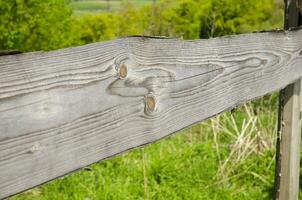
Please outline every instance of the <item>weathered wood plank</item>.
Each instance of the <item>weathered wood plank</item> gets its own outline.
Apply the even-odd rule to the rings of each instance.
[[[187,41],[138,37],[131,37],[103,43],[97,43],[80,47],[48,52],[41,52],[0,57],[0,199],[35,186],[90,164],[138,146],[155,141],[190,125],[213,116],[244,102],[282,88],[302,77],[302,30],[285,32],[268,32],[248,34],[203,40]]]
[[[279,107],[277,150],[276,162],[275,195],[274,199],[285,200],[298,200],[299,190],[299,181],[300,159],[301,122],[300,119],[301,101],[301,82],[299,79],[298,81],[288,86],[280,92]],[[285,13],[284,28],[287,29],[301,25],[299,9],[299,5],[300,1],[296,0],[285,0]]]
[[[284,102],[282,115],[281,134],[281,152],[280,156],[281,162],[280,175],[280,188],[278,194],[277,199],[284,200],[298,200],[299,188],[299,178],[300,146],[301,134],[300,111],[301,108],[300,103],[300,91],[301,93],[300,85],[301,87],[300,81],[296,82],[296,83],[289,85],[286,89],[282,91],[282,97]]]

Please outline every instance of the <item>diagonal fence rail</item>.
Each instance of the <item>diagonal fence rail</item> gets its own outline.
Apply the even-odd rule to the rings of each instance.
[[[281,89],[302,77],[302,29],[296,29],[288,31],[276,31],[246,34],[203,40],[185,41],[174,39],[139,37],[129,37],[108,42],[91,44],[79,47],[47,52],[38,52],[5,56],[0,56],[0,199],[15,194],[66,174],[95,162],[115,155],[133,148],[153,142],[193,124],[209,118],[243,103]]]

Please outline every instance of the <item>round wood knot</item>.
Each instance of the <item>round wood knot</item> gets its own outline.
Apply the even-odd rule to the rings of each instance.
[[[121,65],[118,70],[119,78],[123,79],[126,78],[128,71],[127,66],[125,64],[121,64]]]
[[[152,113],[156,110],[156,106],[157,102],[156,101],[156,97],[153,95],[151,94],[149,94],[145,96],[145,111],[147,114],[151,114]]]

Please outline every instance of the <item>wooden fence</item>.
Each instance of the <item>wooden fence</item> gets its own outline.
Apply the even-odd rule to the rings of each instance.
[[[302,78],[302,29],[294,29],[289,31],[276,31],[246,34],[203,40],[184,41],[175,39],[144,37],[129,37],[112,41],[47,52],[39,52],[1,56],[0,62],[0,199],[31,188],[101,160],[139,146],[153,142],[193,124],[209,118],[251,100],[281,89]],[[299,161],[298,155],[290,150],[283,169],[281,160],[276,174],[287,173],[284,179],[280,175],[282,189],[288,187],[285,191],[279,190],[280,180],[276,187],[279,192],[276,198],[285,199],[298,199],[297,168]],[[300,115],[300,85],[296,83],[285,90],[281,96],[291,100],[282,104],[283,116],[281,120],[286,132],[294,132],[293,136],[300,135],[299,120],[289,110],[293,110]],[[287,139],[292,137],[283,136],[287,141],[279,144],[292,145],[299,152],[299,140]],[[280,151],[285,152],[289,149],[283,146]]]

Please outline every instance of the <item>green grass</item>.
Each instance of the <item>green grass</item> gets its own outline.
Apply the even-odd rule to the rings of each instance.
[[[16,196],[11,199],[40,199],[50,200],[73,199],[78,200],[117,199],[134,199],[177,200],[185,199],[192,200],[196,199],[215,200],[256,200],[271,199],[273,190],[274,164],[274,140],[277,100],[277,95],[272,95],[252,103],[247,104],[239,108],[234,112],[229,112],[202,123],[193,126],[165,139],[145,147],[128,152],[111,159],[93,165],[63,178],[58,179],[47,184]]]
[[[186,199],[190,200],[197,199],[218,199],[269,199],[272,182],[273,165],[269,166],[273,155],[268,154],[264,156],[254,157],[248,160],[239,167],[244,170],[239,172],[226,183],[221,183],[215,178],[219,165],[215,152],[214,145],[212,141],[203,142],[198,144],[198,142],[190,142],[185,134],[173,137],[139,150],[134,151],[102,163],[91,166],[91,170],[84,170],[62,179],[55,181],[40,188],[32,190],[14,199],[47,199],[51,200],[60,199],[165,199]],[[259,173],[259,166],[266,166],[259,176],[263,176],[261,179],[249,172]]]
[[[125,3],[130,3],[135,6],[140,7],[146,5],[152,4],[153,0],[112,0],[108,1],[104,0],[82,0],[78,1],[74,1],[70,4],[74,10],[75,15],[80,16],[86,14],[94,14],[106,12],[113,12],[118,10],[122,8]]]

